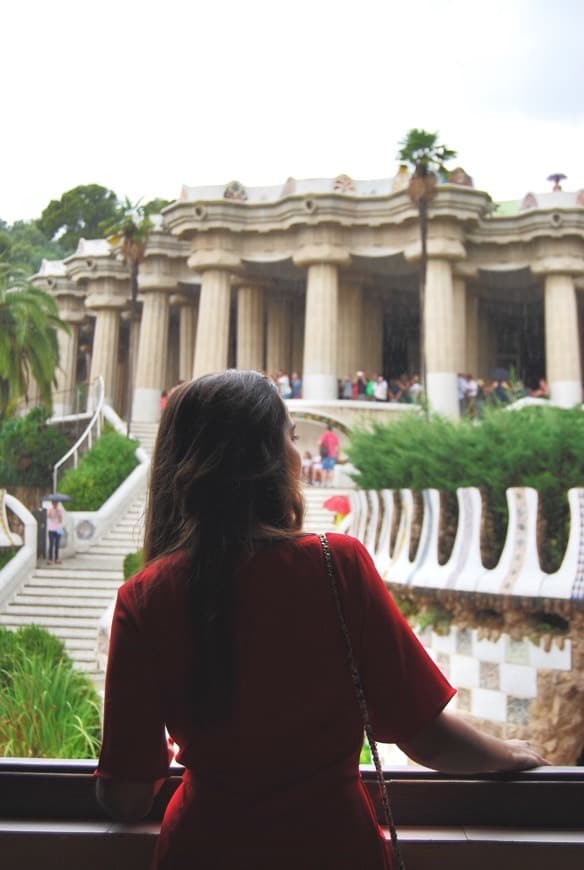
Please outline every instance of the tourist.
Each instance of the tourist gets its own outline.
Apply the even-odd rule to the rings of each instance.
[[[319,452],[322,464],[323,480],[324,485],[332,485],[334,480],[334,474],[336,462],[338,456],[339,442],[337,435],[333,432],[332,425],[328,424],[325,433],[319,438]]]
[[[357,399],[362,400],[366,398],[366,394],[367,380],[364,371],[360,370],[356,372],[357,392]]]
[[[301,468],[302,481],[308,485],[312,485],[313,481],[313,458],[311,452],[307,450],[303,453]]]
[[[412,375],[411,381],[408,387],[407,394],[412,402],[416,403],[420,401],[423,393],[423,387],[420,381],[419,374],[416,373]]]
[[[391,378],[389,384],[389,388],[387,392],[388,401],[397,402],[402,399],[403,391],[400,384],[398,380],[394,378]]]
[[[292,372],[291,381],[291,398],[298,399],[302,397],[302,380],[297,372]]]
[[[478,385],[472,374],[469,373],[465,375],[466,381],[466,393],[464,401],[464,413],[473,419],[477,419],[477,405]]]
[[[374,397],[375,386],[379,377],[375,371],[369,378],[366,384],[365,393],[365,398],[370,401],[372,401]]]
[[[462,373],[458,373],[457,376],[458,404],[459,402],[459,412],[461,416],[465,414],[465,406],[468,384],[466,375]]]
[[[341,398],[345,400],[353,400],[353,383],[349,375],[345,375],[343,379],[342,386],[342,393]]]
[[[279,392],[283,399],[288,399],[292,397],[292,390],[289,377],[287,373],[282,371],[278,372],[276,381],[278,386]]]
[[[388,384],[383,375],[379,375],[376,380],[373,391],[373,395],[374,401],[379,402],[386,402],[388,399]]]
[[[63,533],[63,511],[58,501],[53,500],[50,507],[47,511],[47,525],[49,545],[49,554],[47,564],[61,564],[59,557],[59,552],[61,537]]]
[[[148,815],[154,797],[168,775],[169,755],[165,727],[180,749],[177,758],[184,766],[182,781],[166,808],[153,862],[155,870],[213,867],[217,870],[322,870],[386,870],[392,866],[390,851],[358,774],[363,727],[346,658],[346,649],[318,535],[302,534],[303,508],[299,484],[301,459],[294,445],[294,426],[276,389],[260,373],[234,371],[201,377],[173,393],[163,414],[154,455],[145,534],[145,569],[120,587],[113,617],[104,704],[105,720],[97,783],[97,797],[107,813],[124,823]],[[426,652],[393,602],[366,549],[353,537],[331,533],[328,538],[349,635],[355,648],[374,731],[379,741],[395,741],[418,762],[452,773],[523,770],[543,762],[526,744],[484,735],[443,709],[455,692]]]

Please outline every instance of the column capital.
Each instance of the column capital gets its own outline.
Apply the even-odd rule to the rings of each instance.
[[[453,263],[463,261],[467,255],[466,250],[462,242],[458,239],[442,237],[429,237],[427,241],[427,253],[428,259],[439,259],[451,261]],[[413,263],[418,262],[421,258],[421,241],[417,240],[404,248],[404,256],[407,261]]]
[[[129,303],[130,291],[129,282],[127,278],[123,281],[109,276],[97,276],[94,278],[88,279],[86,284],[87,292],[85,303],[86,308],[96,311],[96,310],[108,308],[115,309],[123,309],[127,307]]]
[[[348,266],[351,262],[351,257],[348,250],[343,243],[343,236],[337,227],[328,227],[317,226],[303,229],[298,234],[298,244],[293,259],[296,266],[303,268],[317,264],[324,264],[340,266]]]
[[[531,270],[533,274],[538,276],[559,275],[567,275],[574,276],[582,274],[582,265],[584,257],[584,243],[579,239],[555,239],[544,238],[537,240],[535,246],[535,257],[531,264]]]

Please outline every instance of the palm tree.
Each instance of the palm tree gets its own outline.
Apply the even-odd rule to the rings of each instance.
[[[424,130],[412,128],[400,143],[400,149],[397,156],[400,163],[408,166],[413,171],[408,187],[409,196],[418,211],[421,243],[419,296],[420,318],[420,362],[422,383],[427,387],[426,378],[425,328],[424,317],[427,259],[428,211],[429,204],[436,194],[437,174],[446,172],[445,163],[455,157],[457,152],[438,142],[438,133],[430,133]]]
[[[8,264],[0,262],[0,422],[8,417],[22,398],[27,399],[31,380],[37,383],[41,402],[51,408],[51,389],[56,382],[55,373],[59,363],[59,350],[56,329],[61,329],[68,333],[70,328],[59,318],[57,303],[49,293],[34,287],[19,273],[14,271]]]
[[[123,203],[118,206],[116,215],[114,220],[103,227],[109,242],[119,254],[123,262],[129,267],[131,296],[130,303],[130,335],[134,328],[138,314],[139,268],[144,259],[147,242],[151,231],[154,226],[148,215],[147,210],[140,202],[133,203],[126,197]],[[129,351],[128,358],[127,417],[127,435],[130,436],[132,417],[132,406],[134,375],[132,363],[132,355]]]

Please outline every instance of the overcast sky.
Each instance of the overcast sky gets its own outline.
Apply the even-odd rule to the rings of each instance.
[[[236,178],[246,185],[281,184],[289,177],[333,177],[342,172],[361,179],[393,176],[398,142],[412,126],[438,131],[479,186],[501,201],[552,188],[545,178],[556,170],[568,175],[564,189],[584,188],[584,0],[417,0],[407,3],[390,0],[297,0],[293,3],[258,0],[206,0],[202,2],[110,0],[86,4],[71,0],[20,0],[4,9],[0,45],[1,114],[0,217],[8,221],[37,217],[50,200],[76,185],[97,182],[130,199],[178,196],[182,185],[222,184]]]

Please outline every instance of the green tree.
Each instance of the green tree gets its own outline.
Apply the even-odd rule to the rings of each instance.
[[[413,127],[400,143],[400,149],[397,156],[401,163],[408,166],[413,172],[408,189],[409,197],[418,209],[421,247],[419,295],[420,315],[420,336],[421,372],[422,382],[426,387],[426,364],[424,315],[427,263],[428,210],[429,204],[436,194],[437,173],[445,172],[445,163],[457,156],[457,152],[438,142],[438,133],[431,133]]]
[[[114,249],[118,251],[124,263],[129,267],[130,273],[131,300],[130,305],[130,321],[132,330],[138,317],[139,268],[144,259],[147,242],[153,226],[145,207],[139,202],[133,203],[126,197],[123,203],[119,205],[112,221],[102,225],[110,243]],[[130,435],[131,425],[134,372],[132,371],[131,358],[131,353],[128,359],[128,369],[127,434]],[[155,204],[162,201],[153,200]]]
[[[101,228],[104,223],[114,220],[119,206],[116,193],[98,184],[78,186],[64,193],[59,200],[52,200],[42,213],[37,225],[51,241],[57,239],[64,250],[68,253],[74,252],[81,237],[96,238],[103,236]]]
[[[34,287],[20,274],[5,263],[0,265],[0,334],[2,338],[0,345],[0,422],[8,417],[20,399],[28,397],[31,379],[35,380],[38,386],[41,402],[51,408],[51,388],[55,381],[55,373],[59,363],[57,328],[69,332],[67,325],[59,319],[56,301],[49,293]]]

